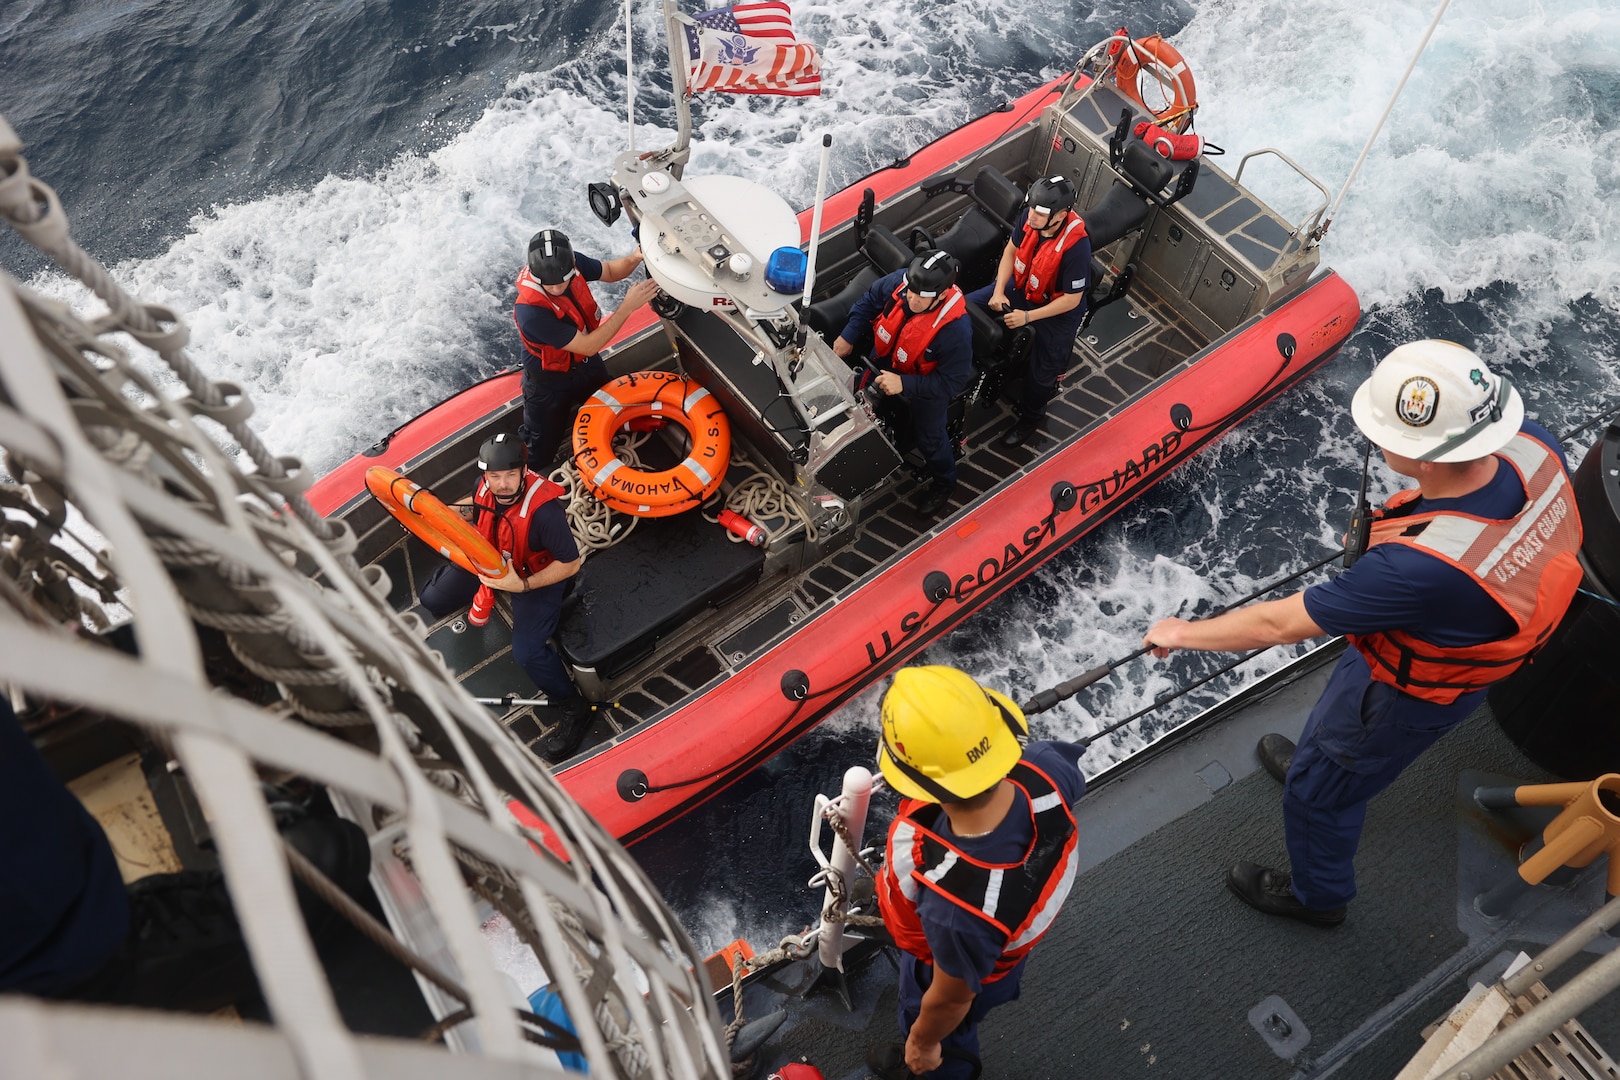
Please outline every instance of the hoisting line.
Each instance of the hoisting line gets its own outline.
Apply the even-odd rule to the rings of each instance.
[[[1382,128],[1437,27],[1451,0],[1442,0],[1414,53],[1376,124],[1325,219],[1312,233],[1312,240],[1320,241],[1326,234],[1344,199],[1349,188],[1359,172]]]

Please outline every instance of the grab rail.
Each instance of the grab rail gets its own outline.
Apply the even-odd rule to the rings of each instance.
[[[1297,239],[1303,231],[1308,235],[1314,233],[1328,207],[1331,197],[1330,193],[1321,183],[1283,152],[1274,148],[1264,147],[1246,154],[1241,160],[1233,180],[1234,184],[1240,185],[1244,169],[1252,158],[1262,155],[1271,155],[1277,157],[1322,194],[1322,202],[1304,221],[1295,226],[1289,237],[1290,241]],[[1288,253],[1285,246],[1284,254]]]

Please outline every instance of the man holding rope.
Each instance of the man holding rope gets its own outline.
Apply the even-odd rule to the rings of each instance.
[[[1224,651],[1293,643],[1326,634],[1347,635],[1350,643],[1305,725],[1298,748],[1276,734],[1260,740],[1261,765],[1284,782],[1284,832],[1291,868],[1279,871],[1242,860],[1228,869],[1228,888],[1259,911],[1329,928],[1342,923],[1355,890],[1353,861],[1369,801],[1435,741],[1479,707],[1490,684],[1517,670],[1562,618],[1582,577],[1576,555],[1583,537],[1562,446],[1546,429],[1525,420],[1522,398],[1471,351],[1448,341],[1418,341],[1393,350],[1354,394],[1351,415],[1393,469],[1419,485],[1392,498],[1374,522],[1368,552],[1339,577],[1281,600],[1248,606],[1207,620],[1161,619],[1142,640],[1160,657],[1177,648]]]

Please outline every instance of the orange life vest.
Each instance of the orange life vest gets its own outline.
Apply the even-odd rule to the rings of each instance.
[[[1511,616],[1519,629],[1507,638],[1478,645],[1447,648],[1429,643],[1401,630],[1350,636],[1350,640],[1368,660],[1372,677],[1423,700],[1444,704],[1509,676],[1535,652],[1565,613],[1583,576],[1576,555],[1584,537],[1571,485],[1558,455],[1536,438],[1520,433],[1495,456],[1517,472],[1527,494],[1526,504],[1513,519],[1497,520],[1451,511],[1387,516],[1373,523],[1370,543],[1400,543],[1424,552],[1466,572]],[[1414,490],[1400,493],[1386,505],[1386,513],[1412,503],[1421,494]]]
[[[888,835],[886,861],[875,886],[880,912],[898,947],[928,964],[933,961],[916,905],[924,887],[984,920],[1006,935],[1005,949],[985,982],[995,981],[1009,974],[1047,931],[1071,889],[1077,871],[1076,820],[1061,792],[1042,770],[1021,759],[1006,777],[1026,795],[1035,835],[1022,861],[1011,864],[986,863],[970,856],[934,830],[944,812],[938,804],[904,799]]]
[[[1055,287],[1060,271],[1063,254],[1077,241],[1087,236],[1085,224],[1081,216],[1071,210],[1066,212],[1066,220],[1054,237],[1047,239],[1026,223],[1023,235],[1014,257],[1013,286],[1023,290],[1026,299],[1039,305],[1050,302],[1055,294],[1064,291]]]
[[[601,324],[600,310],[583,274],[576,273],[569,281],[568,291],[561,297],[551,296],[525,266],[516,279],[518,293],[516,303],[539,306],[551,311],[560,319],[577,327],[580,332],[591,333]],[[567,372],[579,357],[567,350],[532,340],[525,336],[519,323],[519,335],[526,350],[540,360],[543,371]],[[514,308],[513,319],[517,324],[517,314]]]
[[[894,357],[889,364],[892,370],[901,375],[931,374],[937,366],[936,361],[927,355],[927,350],[941,329],[957,318],[966,317],[965,299],[960,289],[953,285],[937,298],[936,306],[929,311],[914,314],[909,310],[904,295],[906,285],[903,279],[882,315],[874,323],[874,353],[880,358]]]
[[[473,501],[478,510],[475,516],[474,528],[507,559],[518,574],[527,578],[556,560],[546,549],[532,550],[528,547],[531,517],[539,508],[564,494],[566,489],[533,471],[525,471],[525,489],[519,500],[504,507],[497,503],[485,478],[481,477],[474,494]],[[484,626],[493,610],[494,596],[490,587],[481,585],[469,610],[469,622],[476,626]]]

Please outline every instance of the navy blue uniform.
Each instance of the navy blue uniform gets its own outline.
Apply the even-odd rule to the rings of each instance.
[[[1348,648],[1306,723],[1284,785],[1284,818],[1294,894],[1307,908],[1332,909],[1345,905],[1356,895],[1353,861],[1370,799],[1392,783],[1406,766],[1483,702],[1486,689],[1464,694],[1448,706],[1425,701],[1373,680],[1367,661],[1357,649]],[[1303,591],[1306,612],[1321,629],[1334,635],[1399,630],[1441,647],[1460,647],[1506,638],[1517,630],[1513,618],[1467,573],[1431,555],[1401,544],[1375,544],[1353,567],[1328,582]],[[1484,489],[1454,499],[1418,499],[1413,513],[1449,510],[1495,519],[1513,518],[1523,507],[1526,494],[1515,470],[1504,463]],[[1563,453],[1556,440],[1541,426],[1526,421],[1521,430]]]
[[[972,377],[972,331],[964,309],[962,315],[941,326],[925,354],[936,366],[930,374],[900,374],[902,388],[900,396],[908,410],[917,447],[927,463],[932,476],[945,483],[956,482],[956,462],[946,434],[947,411],[951,401],[965,390]],[[884,311],[904,277],[904,269],[879,278],[856,303],[840,336],[856,345],[869,336],[872,325]],[[888,358],[873,358],[879,370],[893,370]]]
[[[931,966],[902,951],[900,955],[899,1026],[907,1034],[920,1014],[923,994],[932,981],[934,967],[966,982],[976,996],[964,1021],[940,1043],[944,1049],[957,1049],[979,1057],[978,1024],[991,1008],[1017,999],[1027,959],[999,980],[986,983],[1008,941],[998,929],[929,889],[921,889],[916,908],[935,962]],[[935,826],[940,835],[974,858],[1004,864],[1022,864],[1034,837],[1028,801],[1020,790],[1004,821],[986,837],[956,838],[943,814]],[[1071,808],[1085,792],[1085,782],[1077,764],[1085,749],[1068,743],[1036,741],[1027,745],[1023,757],[1048,775]],[[939,1080],[964,1080],[972,1073],[969,1064],[946,1056],[941,1067],[926,1075]]]
[[[548,643],[558,624],[562,603],[571,585],[571,578],[528,592],[509,593],[513,622],[513,658],[550,701],[557,702],[578,694],[557,652]],[[420,590],[420,603],[438,619],[470,604],[480,584],[476,576],[452,563],[442,565]],[[567,521],[563,502],[554,499],[533,511],[530,518],[529,543],[531,551],[546,550],[559,562],[570,562],[579,558],[578,548]]]
[[[568,372],[544,371],[537,357],[522,348],[524,416],[518,434],[528,447],[531,462],[541,470],[551,464],[575,414],[588,397],[608,381],[605,364],[599,355],[576,357]],[[513,310],[522,335],[530,340],[562,349],[582,331],[572,323],[558,317],[554,312],[534,304],[516,304]],[[602,262],[576,252],[574,256],[576,270],[586,281],[600,281],[603,270]]]
[[[0,811],[9,825],[0,831],[0,991],[65,997],[96,973],[118,950],[130,928],[130,903],[113,853],[101,827],[55,775],[22,728],[5,696],[0,694]]]
[[[1042,319],[1029,324],[1034,334],[1027,373],[1017,410],[1021,423],[1031,426],[1044,417],[1047,404],[1057,391],[1057,382],[1069,366],[1075,341],[1087,304],[1083,301],[1072,310],[1058,317]],[[1081,238],[1065,251],[1060,262],[1056,295],[1087,293],[1090,287],[1092,252],[1089,238]],[[1045,306],[1031,301],[1009,281],[1006,295],[1014,310],[1030,310]],[[968,295],[967,300],[986,307],[994,290],[994,282]],[[1011,242],[1016,248],[1023,238],[1028,216],[1027,207],[1015,221]]]

